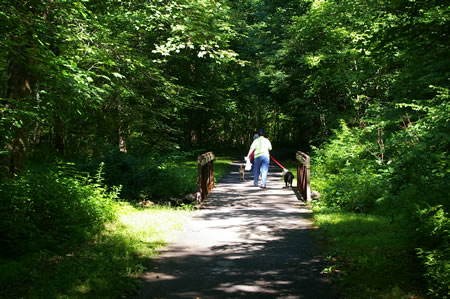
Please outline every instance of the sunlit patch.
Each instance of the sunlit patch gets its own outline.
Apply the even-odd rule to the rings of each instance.
[[[166,274],[164,273],[152,272],[148,272],[142,277],[144,277],[146,281],[156,281],[169,280],[173,280],[178,278],[178,277],[171,275]]]
[[[252,293],[259,293],[274,294],[278,292],[270,289],[261,285],[257,285],[265,282],[257,281],[252,285],[235,285],[227,283],[228,284],[222,284],[217,288],[215,289],[218,290],[223,291],[227,293],[245,292]]]
[[[320,62],[326,57],[322,54],[318,55],[307,55],[305,59],[307,64],[311,67],[315,67],[319,66]]]
[[[74,289],[75,292],[85,294],[89,293],[91,291],[91,287],[87,282],[76,286]]]

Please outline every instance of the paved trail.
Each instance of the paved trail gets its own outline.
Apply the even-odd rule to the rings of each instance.
[[[242,297],[265,298],[337,298],[332,288],[321,272],[323,268],[322,260],[313,244],[313,239],[310,233],[313,228],[311,211],[298,199],[291,188],[284,188],[279,168],[271,168],[266,189],[261,189],[253,186],[251,175],[247,172],[245,182],[240,182],[237,165],[233,165],[232,172],[220,182],[206,200],[202,209],[196,211],[185,226],[184,230],[173,235],[171,245],[162,250],[161,254],[154,262],[149,272],[145,274],[143,285],[137,298],[238,298]]]

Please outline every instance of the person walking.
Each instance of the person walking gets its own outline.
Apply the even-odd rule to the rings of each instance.
[[[255,163],[254,162],[254,157],[255,159],[254,154],[255,150],[253,150],[250,155],[249,157],[250,157],[251,164]],[[258,138],[259,138],[259,135],[258,134],[254,134],[253,139],[253,141],[252,142]]]
[[[251,150],[251,153],[249,157],[252,167],[252,171],[254,176],[255,176],[255,169],[256,169],[253,164],[254,164],[254,160],[255,156],[254,155],[255,151],[254,148],[252,152]],[[259,135],[258,134],[254,134],[253,136],[253,140],[252,142],[258,138],[259,138]]]
[[[266,137],[265,139],[265,134],[263,129],[259,129],[258,132],[259,137],[253,141],[250,147],[247,157],[249,160],[251,155],[254,151],[254,157],[255,157],[253,166],[254,168],[254,186],[259,186],[262,188],[266,188],[268,170],[269,168],[270,156],[269,152],[272,148],[271,142]],[[261,183],[262,184],[258,185],[260,175],[261,173]]]

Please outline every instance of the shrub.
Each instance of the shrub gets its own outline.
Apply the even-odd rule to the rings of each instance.
[[[315,149],[312,164],[313,188],[317,188],[323,195],[320,203],[326,206],[337,207],[352,211],[371,213],[379,213],[390,216],[391,221],[400,220],[417,237],[410,240],[411,250],[416,250],[425,270],[423,274],[429,282],[429,294],[438,297],[448,296],[450,254],[449,249],[449,228],[448,213],[450,206],[448,195],[450,191],[449,163],[448,150],[450,146],[449,122],[450,104],[449,89],[441,89],[433,100],[417,101],[413,104],[396,104],[373,119],[368,119],[364,128],[349,128],[344,122],[331,140],[319,149]],[[407,116],[407,121],[392,120],[392,115],[398,116],[402,113]]]
[[[122,153],[117,151],[113,151],[81,168],[93,174],[95,164],[104,163],[104,172],[105,184],[110,185],[118,185],[122,186],[121,197],[128,201],[147,199],[158,201],[163,201],[171,197],[183,196],[187,193],[195,191],[196,185],[196,158],[192,157],[192,153],[175,152],[163,155],[159,154],[155,154],[139,157],[134,156],[132,153]]]
[[[153,183],[159,175],[159,170],[153,163],[149,164],[135,157],[131,154],[123,153],[116,150],[109,152],[102,157],[92,161],[86,165],[80,167],[81,170],[87,171],[91,174],[94,174],[99,163],[104,163],[104,181],[107,186],[122,186],[121,193],[121,198],[129,201],[137,199],[142,189],[146,186]]]
[[[5,254],[19,254],[43,249],[50,250],[55,250],[68,244],[83,240],[93,233],[98,232],[106,222],[112,220],[114,216],[113,202],[118,198],[119,188],[114,188],[110,192],[101,182],[101,167],[95,179],[82,174],[74,169],[73,165],[61,165],[55,169],[45,171],[29,170],[22,175],[14,179],[0,181],[0,216],[2,225],[0,230],[1,238],[1,247]]]
[[[418,210],[416,219],[418,223],[417,233],[418,243],[421,247],[417,249],[417,253],[425,268],[425,277],[428,281],[429,287],[428,291],[430,295],[442,298],[449,295],[450,275],[450,222],[447,214],[444,210],[442,205],[430,207],[424,209]]]
[[[372,210],[375,206],[376,201],[383,196],[384,191],[383,184],[384,175],[379,169],[379,165],[376,160],[372,157],[367,149],[371,146],[365,142],[362,137],[362,132],[357,129],[351,129],[343,122],[341,122],[341,129],[335,131],[335,137],[332,139],[320,149],[316,148],[313,156],[312,165],[313,189],[317,189],[322,195],[321,203],[327,206],[340,207],[350,211],[367,212]]]

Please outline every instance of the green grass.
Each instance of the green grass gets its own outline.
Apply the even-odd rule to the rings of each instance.
[[[193,184],[194,181],[196,187],[197,173],[197,161],[186,161],[177,165],[171,165],[171,168],[178,172],[178,176],[184,181]],[[231,157],[221,156],[216,156],[214,162],[214,177],[216,183],[228,173],[231,164],[233,159]]]
[[[156,254],[158,249],[166,244],[168,234],[172,231],[181,228],[184,220],[188,213],[187,209],[176,209],[158,206],[145,209],[139,209],[126,204],[117,204],[119,218],[108,225],[104,231],[89,242],[68,249],[62,254],[55,254],[44,250],[29,256],[24,256],[16,260],[1,260],[0,265],[0,297],[5,298],[97,298],[101,297],[116,298],[130,293],[135,289],[138,276],[144,271],[151,258]]]
[[[14,259],[0,258],[0,298],[98,298],[102,297],[113,298],[130,295],[136,288],[139,275],[143,273],[151,260],[162,246],[166,245],[170,232],[181,228],[190,210],[189,205],[178,209],[156,205],[149,208],[138,208],[126,203],[121,202],[114,205],[118,217],[112,222],[107,224],[105,229],[87,242],[70,247],[66,244],[60,244],[58,252],[43,249],[38,252],[31,252]],[[175,180],[177,189],[169,190],[180,194],[195,191],[197,184],[197,161],[184,161],[178,163],[165,166]],[[228,157],[216,157],[214,165],[216,182],[220,180],[227,172],[232,159]]]
[[[214,167],[215,183],[219,182],[229,171],[229,168],[231,164],[233,159],[230,157],[222,157],[224,156],[218,157],[216,155],[216,159],[214,163]]]
[[[293,187],[296,187],[297,185],[297,164],[295,159],[289,160],[288,160],[285,159],[278,162],[285,167],[291,172],[293,173],[294,177],[293,183]],[[271,160],[271,165],[275,165],[278,169],[281,174],[282,170],[282,169],[272,161]],[[282,177],[279,179],[283,181],[284,184],[284,178]]]
[[[409,246],[410,236],[401,225],[391,221],[389,218],[381,216],[344,212],[323,208],[315,208],[314,213],[315,222],[320,228],[319,234],[326,242],[326,251],[328,251],[328,261],[329,265],[325,270],[336,283],[343,295],[348,298],[421,298],[417,295],[423,283],[417,273],[420,273],[415,255]]]
[[[317,235],[323,250],[327,256],[327,267],[324,271],[336,285],[340,292],[342,298],[424,298],[425,282],[421,275],[424,271],[421,267],[413,247],[414,241],[413,231],[402,220],[375,214],[367,214],[347,212],[337,209],[326,208],[322,205],[319,207],[317,202],[313,202],[315,224],[320,228]],[[279,161],[295,175],[294,186],[296,186],[297,168],[296,160]],[[312,190],[321,184],[312,172]],[[313,172],[315,165],[311,165]]]
[[[151,186],[152,189],[164,190],[157,193],[160,194],[165,194],[166,197],[177,196],[183,196],[188,193],[197,192],[197,186],[198,166],[196,160],[189,161],[185,161],[174,163],[173,162],[162,165],[166,173],[168,178],[171,178],[169,186],[166,181],[157,182],[158,186]],[[232,161],[231,157],[216,157],[214,164],[214,178],[216,183],[229,171],[229,167]]]

